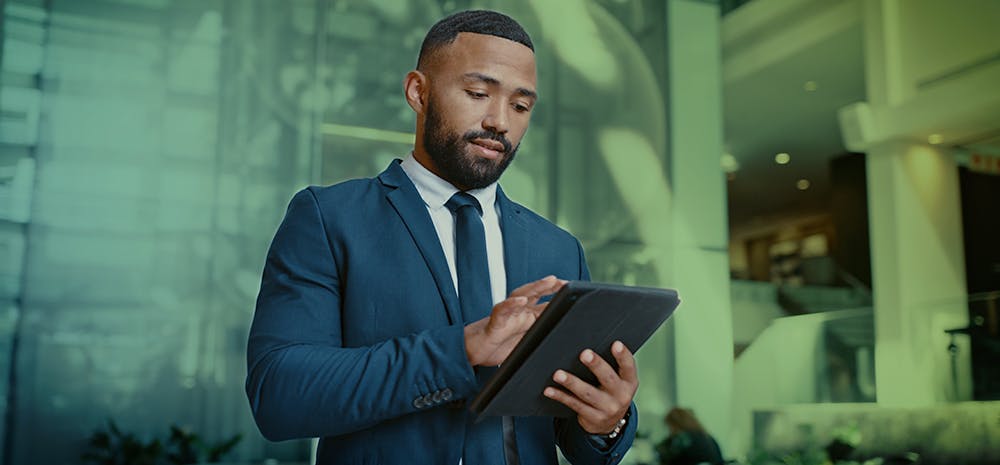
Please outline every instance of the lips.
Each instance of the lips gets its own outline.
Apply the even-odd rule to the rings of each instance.
[[[503,143],[490,139],[472,139],[471,142],[484,148],[495,151],[499,153],[503,153],[505,151],[505,147]]]

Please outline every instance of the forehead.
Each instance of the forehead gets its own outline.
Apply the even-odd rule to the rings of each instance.
[[[500,81],[502,85],[534,89],[536,82],[535,60],[533,51],[522,44],[506,39],[489,35],[463,32],[458,34],[453,42],[445,45],[435,52],[434,65],[437,71],[451,78],[459,78],[470,73],[477,73],[490,76]]]

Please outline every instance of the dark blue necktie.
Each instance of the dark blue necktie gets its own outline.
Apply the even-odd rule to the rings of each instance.
[[[490,313],[493,305],[484,226],[482,220],[482,208],[476,198],[466,192],[456,192],[445,205],[453,213],[455,220],[455,261],[460,305],[465,324],[482,319]],[[507,447],[514,456],[511,461],[516,464],[516,450],[514,443],[512,420],[508,418],[488,417],[477,423],[473,423],[474,416],[467,414],[465,439],[463,449],[463,465],[505,464],[505,437],[507,437]],[[491,367],[476,367],[477,380],[481,388],[496,369]]]
[[[492,296],[487,255],[485,232],[482,220],[482,208],[475,197],[465,192],[456,192],[445,205],[453,213],[455,220],[455,237],[456,247],[455,262],[457,275],[459,300],[465,324],[477,321],[488,315],[492,308]]]

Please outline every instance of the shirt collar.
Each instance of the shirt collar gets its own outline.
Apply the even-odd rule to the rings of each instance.
[[[437,176],[417,161],[411,152],[401,163],[401,167],[413,183],[425,204],[432,210],[443,208],[449,199],[459,190],[449,182]],[[478,200],[484,212],[492,211],[495,207],[497,183],[495,182],[485,187],[466,191]]]

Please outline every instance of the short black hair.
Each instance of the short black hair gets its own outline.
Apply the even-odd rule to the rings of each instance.
[[[467,10],[452,14],[442,19],[432,26],[423,40],[418,58],[417,67],[420,68],[430,54],[442,46],[453,42],[459,33],[466,32],[496,36],[522,44],[534,51],[533,45],[529,36],[519,23],[508,16],[498,12],[487,10]]]

